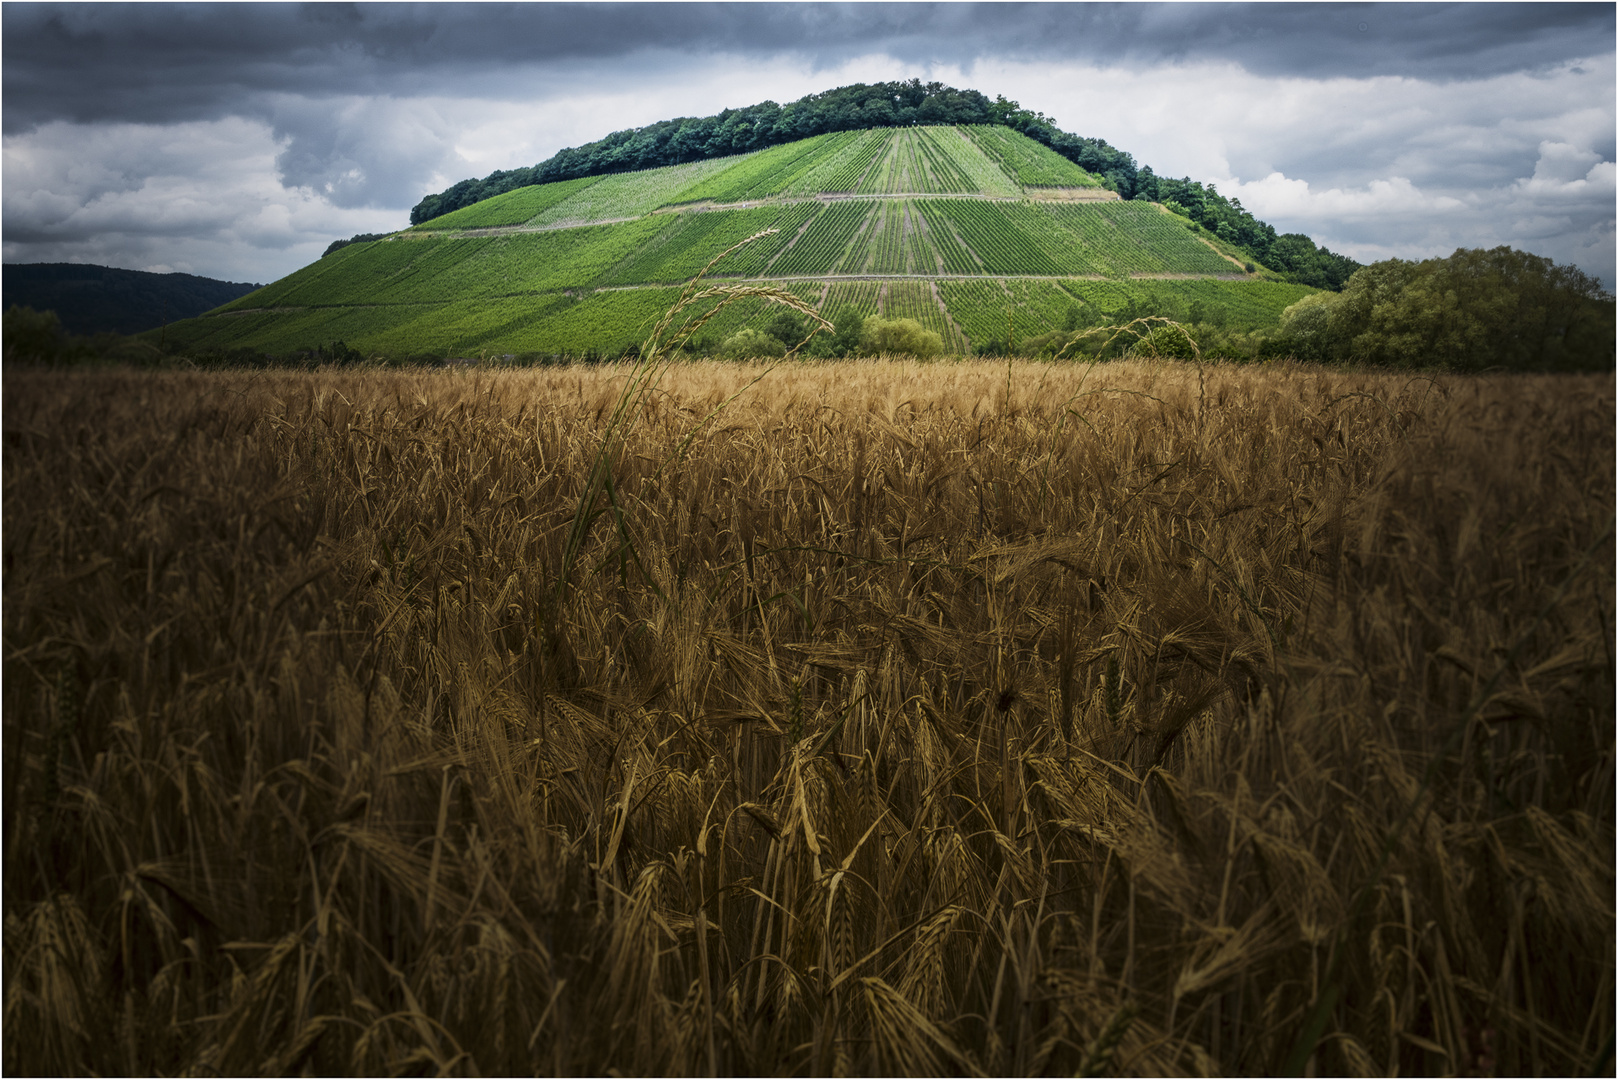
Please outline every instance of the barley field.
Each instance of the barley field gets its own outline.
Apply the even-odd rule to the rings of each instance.
[[[572,367],[524,371],[6,372],[3,385],[4,1070],[11,1074],[591,1074],[690,1075],[1611,1074],[1614,1030],[1614,377],[1427,376],[1138,360],[1099,365],[870,362],[776,366]]]

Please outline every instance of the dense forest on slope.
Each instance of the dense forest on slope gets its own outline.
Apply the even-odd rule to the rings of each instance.
[[[998,95],[993,101],[980,92],[913,80],[851,85],[806,96],[784,107],[771,100],[701,118],[683,117],[616,132],[595,142],[564,150],[532,167],[497,171],[484,178],[463,180],[442,192],[426,196],[411,211],[410,222],[417,225],[499,194],[532,185],[648,169],[747,153],[823,134],[872,128],[924,125],[1001,125],[1020,132],[1096,176],[1120,197],[1169,203],[1198,224],[1296,282],[1320,288],[1340,289],[1360,263],[1317,246],[1305,234],[1280,234],[1208,184],[1157,177],[1149,166],[1137,166],[1133,156],[1102,141],[1061,131],[1050,118]]]
[[[257,284],[229,282],[182,273],[157,273],[83,264],[53,263],[4,264],[1,280],[7,305],[18,305],[40,311],[55,311],[64,331],[84,335],[106,332],[132,335],[177,320],[194,317],[262,287]]]

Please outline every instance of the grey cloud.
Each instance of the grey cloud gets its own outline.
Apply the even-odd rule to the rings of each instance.
[[[1606,4],[523,4],[514,5],[6,4],[2,12],[6,131],[26,129],[48,120],[162,122],[257,113],[265,91],[320,97],[354,94],[498,93],[519,72],[540,78],[569,66],[675,49],[689,62],[700,54],[797,55],[825,67],[877,49],[904,61],[969,66],[980,57],[1061,59],[1111,65],[1230,60],[1258,74],[1321,77],[1393,74],[1445,81],[1550,65],[1613,49],[1614,7]]]
[[[363,98],[318,102],[284,96],[274,110],[272,130],[286,144],[276,158],[277,175],[285,185],[308,188],[339,208],[407,206],[420,198],[425,180],[455,158],[452,134],[429,106],[386,98]]]

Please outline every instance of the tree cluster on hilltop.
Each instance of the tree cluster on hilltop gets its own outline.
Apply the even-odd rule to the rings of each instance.
[[[359,233],[350,238],[334,240],[322,253],[322,258],[352,244],[370,242],[382,239],[391,234],[385,233]]]
[[[1208,184],[1157,177],[1149,166],[1138,167],[1132,155],[1099,140],[1064,132],[1048,117],[999,95],[992,100],[982,93],[914,79],[873,84],[860,83],[811,94],[783,107],[772,100],[702,118],[683,117],[613,133],[598,141],[562,151],[535,166],[495,172],[481,179],[465,179],[444,191],[426,196],[411,210],[410,223],[418,224],[517,188],[591,176],[642,170],[749,152],[830,132],[916,125],[993,124],[1007,126],[1044,145],[1098,177],[1120,196],[1168,203],[1218,237],[1249,252],[1255,260],[1300,283],[1338,290],[1361,264],[1318,247],[1305,234],[1279,234]]]

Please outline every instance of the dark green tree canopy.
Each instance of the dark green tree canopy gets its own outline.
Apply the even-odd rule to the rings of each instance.
[[[1558,266],[1552,260],[1503,246],[1492,249],[1460,249],[1448,258],[1421,261],[1385,260],[1356,271],[1340,294],[1316,294],[1286,310],[1281,327],[1301,357],[1402,368],[1441,367],[1468,372],[1496,368],[1523,371],[1606,370],[1614,365],[1614,299],[1596,280],[1574,266]]]

